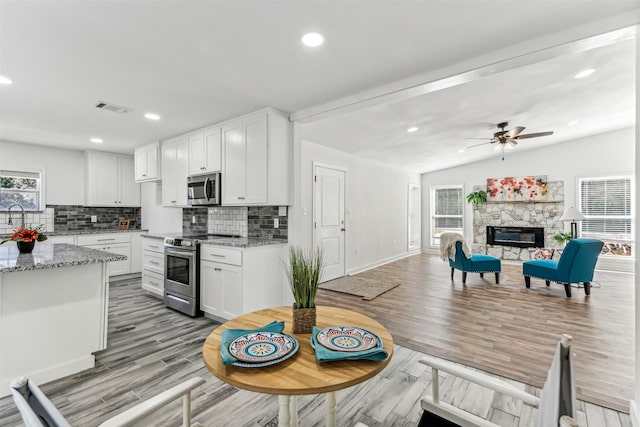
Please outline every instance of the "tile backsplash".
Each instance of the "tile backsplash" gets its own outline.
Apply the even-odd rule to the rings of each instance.
[[[79,205],[48,205],[47,209],[52,208],[55,210],[54,221],[55,232],[113,230],[117,229],[118,219],[130,219],[129,230],[141,228],[141,208],[137,207],[87,207]],[[91,223],[91,216],[97,216],[97,222]]]
[[[208,232],[213,233],[239,235],[243,237],[248,237],[247,220],[247,207],[214,207],[208,209]]]
[[[201,208],[183,208],[183,219],[182,232],[186,235],[202,235],[208,233],[208,209],[205,207]]]
[[[287,241],[288,237],[288,216],[279,216],[279,206],[261,206],[259,207],[249,207],[247,216],[248,224],[248,237],[270,240],[282,240]],[[279,224],[279,228],[274,228],[274,219],[278,218]]]
[[[34,227],[43,224],[46,231],[50,233],[55,231],[54,218],[54,210],[52,207],[48,207],[42,212],[25,212],[25,225]],[[8,224],[9,216],[8,212],[0,212],[0,236],[8,235],[21,225],[21,211],[18,209],[11,210],[12,224]]]

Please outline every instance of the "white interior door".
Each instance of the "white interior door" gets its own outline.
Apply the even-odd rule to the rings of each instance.
[[[345,193],[344,189],[345,171],[319,166],[315,166],[314,170],[315,190],[314,219],[314,246],[319,247],[323,250],[324,260],[324,267],[320,282],[331,280],[345,275],[345,226],[344,222],[345,208]]]
[[[420,185],[411,183],[408,186],[408,250],[409,251],[419,249],[421,246],[421,192]]]

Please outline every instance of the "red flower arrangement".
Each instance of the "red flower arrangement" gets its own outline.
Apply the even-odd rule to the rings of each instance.
[[[2,244],[8,241],[17,241],[28,242],[43,241],[47,239],[47,237],[44,232],[44,225],[41,224],[36,227],[32,228],[24,227],[20,227],[13,232],[9,237],[9,239],[3,240],[0,244]]]

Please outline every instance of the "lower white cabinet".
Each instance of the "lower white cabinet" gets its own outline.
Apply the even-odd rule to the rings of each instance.
[[[131,271],[131,233],[107,233],[103,234],[77,235],[77,244],[88,248],[100,250],[126,256],[127,259],[120,261],[109,262],[109,272],[110,276],[129,274]]]
[[[143,236],[142,247],[142,288],[160,297],[164,297],[164,250],[162,238]]]
[[[285,304],[285,294],[286,280],[281,261],[284,255],[285,244],[270,245],[238,249],[206,244],[201,244],[200,284],[201,288],[200,308],[203,312],[216,317],[228,320],[243,314],[264,308],[280,306]]]

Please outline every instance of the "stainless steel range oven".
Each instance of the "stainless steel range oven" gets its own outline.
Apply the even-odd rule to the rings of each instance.
[[[191,316],[198,316],[202,314],[199,301],[200,291],[200,258],[199,243],[197,239],[189,238],[178,238],[168,237],[164,239],[165,255],[165,267],[164,298],[166,306]]]

